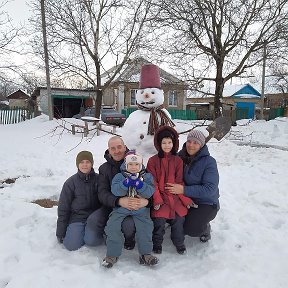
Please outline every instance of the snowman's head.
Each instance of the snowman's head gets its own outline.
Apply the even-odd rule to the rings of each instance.
[[[136,94],[136,98],[137,104],[139,104],[147,108],[158,107],[164,103],[164,95],[163,90],[162,90],[158,88],[145,88],[143,89],[138,89]]]

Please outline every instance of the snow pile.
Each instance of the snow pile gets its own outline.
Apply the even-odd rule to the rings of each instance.
[[[123,250],[123,254],[117,264],[109,271],[101,267],[100,263],[106,252],[105,246],[93,248],[85,247],[70,253],[57,243],[55,235],[57,207],[46,209],[30,202],[40,198],[58,199],[64,181],[76,171],[75,158],[80,150],[90,150],[94,155],[96,170],[104,160],[103,155],[111,135],[102,133],[98,136],[91,138],[92,134],[81,142],[81,134],[76,135],[57,129],[53,136],[49,133],[59,124],[55,121],[49,121],[45,115],[16,125],[0,125],[1,144],[0,155],[0,225],[1,229],[0,248],[0,287],[30,287],[94,287],[172,287],[229,287],[278,288],[287,286],[288,251],[287,247],[288,213],[287,207],[288,197],[287,191],[288,183],[288,152],[280,149],[236,145],[235,141],[249,144],[270,145],[288,149],[288,118],[278,118],[272,121],[255,121],[248,125],[246,120],[241,121],[224,140],[219,143],[213,139],[208,143],[210,153],[217,159],[220,175],[221,210],[212,224],[212,240],[204,245],[195,238],[186,238],[187,254],[183,256],[177,254],[169,238],[169,230],[166,231],[165,240],[159,266],[153,269],[138,265],[137,249],[130,251]],[[177,121],[178,131],[183,131],[192,126],[186,121]],[[16,178],[15,183],[9,184],[1,182],[7,179]],[[180,146],[184,143],[186,135],[180,135]],[[117,133],[121,135],[121,128],[117,128]],[[150,155],[144,157],[146,162]]]

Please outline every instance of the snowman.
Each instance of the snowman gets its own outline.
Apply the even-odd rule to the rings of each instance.
[[[141,69],[139,87],[136,94],[136,98],[138,109],[130,114],[125,123],[122,129],[122,136],[125,143],[129,149],[136,149],[138,153],[149,154],[155,154],[157,152],[153,144],[154,133],[162,126],[169,126],[174,127],[175,125],[171,119],[170,113],[163,107],[164,99],[164,94],[162,89],[161,91],[160,71],[158,66],[152,64],[142,65]]]

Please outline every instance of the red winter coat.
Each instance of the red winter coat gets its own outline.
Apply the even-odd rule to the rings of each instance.
[[[148,172],[152,174],[154,179],[155,191],[153,195],[153,205],[155,206],[161,204],[159,210],[151,209],[151,217],[159,218],[174,219],[176,214],[182,217],[186,215],[188,211],[187,206],[193,203],[192,199],[187,197],[183,195],[176,195],[172,194],[165,189],[165,184],[170,183],[183,184],[183,164],[182,159],[178,156],[169,154],[164,154],[164,158],[159,158],[157,154],[153,156],[148,160],[147,167]]]

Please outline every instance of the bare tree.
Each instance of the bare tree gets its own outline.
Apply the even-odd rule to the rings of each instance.
[[[53,74],[57,73],[58,77],[75,78],[78,83],[80,78],[84,78],[88,85],[96,90],[96,108],[95,115],[99,117],[103,92],[137,49],[139,42],[143,35],[144,24],[147,19],[150,8],[150,1],[144,0],[125,1],[121,0],[47,0],[46,5],[46,17],[50,67]],[[117,69],[110,73],[106,70],[108,66],[116,66]],[[105,81],[102,81],[101,76],[104,72],[108,72]],[[39,28],[39,23],[35,23]]]
[[[277,48],[277,42],[284,37],[288,27],[287,0],[195,0],[165,0],[155,1],[155,5],[158,9],[155,15],[161,32],[163,43],[161,52],[162,56],[166,53],[178,71],[183,70],[187,79],[194,79],[194,89],[201,91],[205,81],[215,81],[215,90],[210,93],[215,96],[214,106],[215,118],[221,114],[221,100],[225,83],[232,78],[244,74],[261,62],[263,58],[262,50],[265,41],[270,54],[274,53]]]
[[[21,28],[17,27],[15,27],[12,23],[10,18],[8,14],[5,10],[5,5],[9,2],[4,0],[0,1],[0,76],[8,70],[14,70],[15,72],[16,67],[17,67],[9,57],[12,53],[16,52],[17,53],[16,45],[15,41],[19,35],[21,30]]]
[[[3,100],[7,100],[6,97],[17,90],[17,87],[15,83],[14,83],[6,77],[6,79],[3,75],[1,76],[0,77],[0,99]]]

